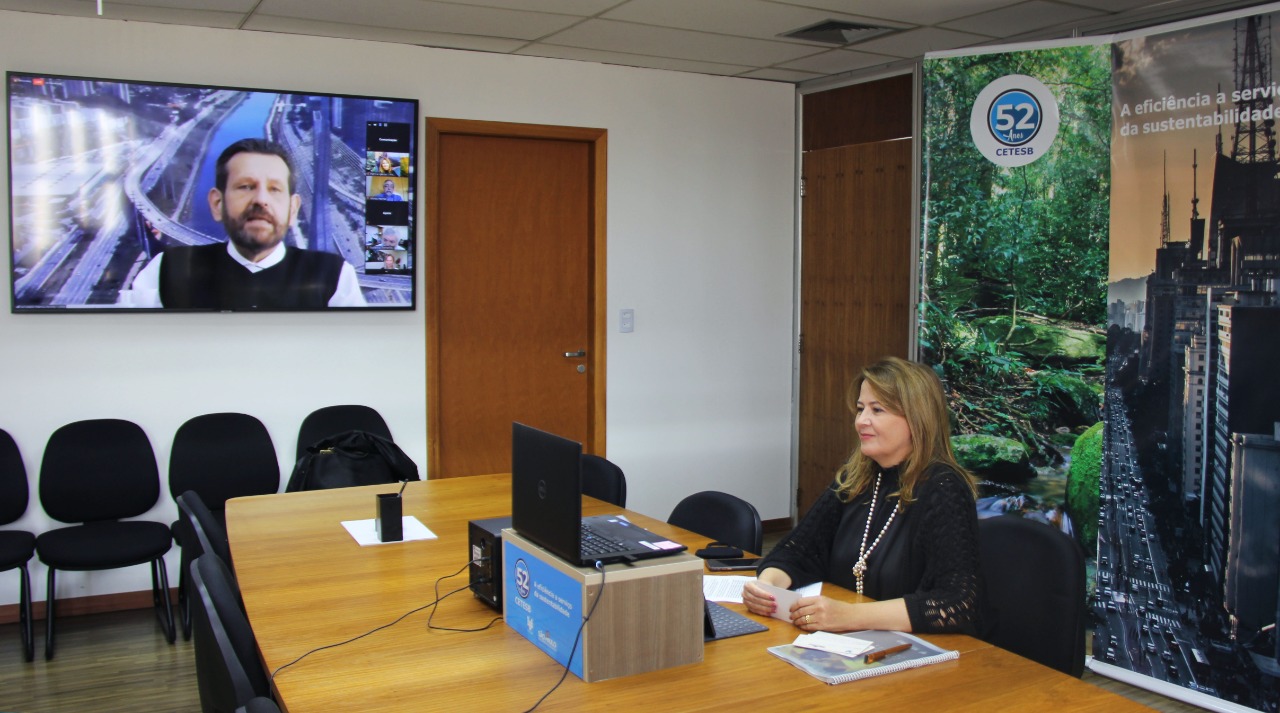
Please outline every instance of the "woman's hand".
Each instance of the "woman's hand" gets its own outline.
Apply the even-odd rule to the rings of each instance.
[[[790,611],[792,624],[807,632],[821,631],[832,632],[850,631],[860,628],[857,624],[855,604],[840,602],[823,596],[801,598],[794,603]]]
[[[790,577],[780,570],[775,568],[767,568],[759,574],[756,581],[747,582],[743,589],[743,601],[749,612],[763,616],[772,616],[778,607],[774,596],[756,585],[758,581],[785,589],[790,586]]]

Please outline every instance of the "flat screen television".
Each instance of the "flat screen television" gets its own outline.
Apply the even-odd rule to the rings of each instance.
[[[9,71],[7,78],[12,313],[159,311],[277,311],[347,309],[415,309],[417,100],[88,78]]]

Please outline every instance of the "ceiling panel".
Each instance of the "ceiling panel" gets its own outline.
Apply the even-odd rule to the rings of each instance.
[[[357,3],[346,0],[263,0],[254,14],[328,22],[455,34],[479,35],[531,40],[556,32],[581,21],[579,16],[522,11],[488,7],[477,7],[419,0],[361,0]]]
[[[759,0],[657,0],[631,0],[604,14],[604,18],[739,36],[796,42],[801,40],[778,37],[783,33],[833,19],[872,24],[879,21],[863,16],[793,6]],[[901,23],[891,23],[895,27],[902,27]]]
[[[545,43],[537,43],[518,50],[515,54],[556,58],[629,66],[642,66],[650,68],[720,75],[737,75],[752,69],[749,65],[732,64],[632,55],[625,53],[553,45]]]
[[[253,31],[260,31],[385,42],[499,53],[510,53],[529,44],[527,40],[470,35],[429,32],[381,27],[375,27],[255,14],[241,29]]]
[[[548,42],[560,45],[602,50],[615,50],[636,54],[758,66],[767,66],[816,53],[822,49],[810,45],[739,37],[607,20],[589,20],[548,38]]]
[[[967,32],[1008,37],[1068,23],[1097,17],[1098,13],[1092,10],[1044,0],[1035,0],[1021,4],[999,9],[957,20],[941,23],[944,28]]]
[[[797,83],[828,80],[834,75],[874,73],[878,68],[920,58],[927,51],[1104,33],[1140,28],[1217,12],[1268,4],[1259,0],[127,0],[103,0],[103,18],[205,27],[233,28],[537,56]],[[778,35],[829,19],[896,28],[891,34],[837,44],[782,38]],[[97,18],[97,0],[0,0],[0,10]]]
[[[989,11],[998,8],[1017,4],[1020,0],[772,0],[781,3],[807,6],[839,12],[856,13],[875,18],[919,25],[936,24]]]
[[[920,57],[927,52],[953,49],[991,42],[992,36],[961,32],[933,27],[923,27],[917,29],[875,38],[859,43],[854,47],[858,50],[882,54],[900,58]]]

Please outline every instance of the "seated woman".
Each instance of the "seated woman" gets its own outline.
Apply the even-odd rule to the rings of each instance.
[[[786,589],[826,580],[877,600],[856,605],[821,596],[800,598],[789,612],[792,623],[803,630],[836,632],[868,629],[979,634],[981,591],[974,479],[956,463],[950,444],[948,411],[940,380],[930,368],[897,358],[889,358],[863,369],[850,390],[857,440],[848,461],[796,528],[760,563],[757,580]],[[772,596],[753,582],[744,587],[743,601],[752,613],[771,616],[777,605]]]

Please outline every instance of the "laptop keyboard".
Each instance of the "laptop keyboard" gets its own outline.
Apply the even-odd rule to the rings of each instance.
[[[625,544],[602,534],[592,528],[587,523],[581,523],[581,553],[583,558],[612,554],[626,549]]]
[[[709,600],[706,604],[714,629],[714,640],[733,637],[767,630],[768,627],[734,611]]]

